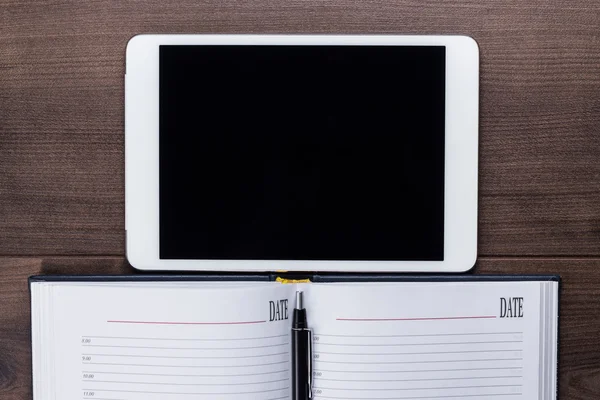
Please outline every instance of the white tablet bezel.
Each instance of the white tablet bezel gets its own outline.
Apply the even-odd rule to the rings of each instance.
[[[263,271],[407,272],[461,272],[470,269],[476,261],[477,247],[478,118],[479,96],[479,51],[475,40],[465,36],[321,35],[137,35],[128,42],[126,53],[125,97],[125,133],[126,247],[128,260],[136,268],[146,270]],[[256,45],[359,45],[446,46],[445,220],[443,261],[305,261],[283,260],[160,260],[159,255],[159,45]]]

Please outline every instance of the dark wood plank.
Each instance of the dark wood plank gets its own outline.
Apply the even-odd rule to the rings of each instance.
[[[562,277],[560,332],[560,400],[595,400],[600,398],[600,349],[598,345],[598,334],[600,327],[600,259],[555,259],[483,258],[478,263],[474,273],[514,274],[559,273]],[[125,260],[119,257],[94,258],[59,257],[55,258],[0,258],[0,398],[10,400],[31,399],[31,390],[29,296],[27,284],[28,276],[42,273],[61,274],[115,274],[132,272]]]
[[[123,101],[124,50],[128,39],[139,32],[161,33],[373,33],[470,34],[478,40],[481,48],[480,239],[479,253],[483,255],[600,255],[600,127],[600,7],[598,1],[504,1],[445,3],[409,0],[359,2],[343,0],[325,2],[309,1],[226,3],[217,0],[199,1],[96,2],[3,0],[0,4],[0,147],[3,156],[0,162],[0,254],[9,255],[120,255],[124,254]]]

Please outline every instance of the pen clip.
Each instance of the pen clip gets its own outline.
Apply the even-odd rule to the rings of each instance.
[[[312,388],[313,374],[313,343],[312,330],[307,329],[308,333],[307,337],[308,337],[307,351],[308,361],[307,359],[308,375],[308,398],[311,399],[313,398]]]

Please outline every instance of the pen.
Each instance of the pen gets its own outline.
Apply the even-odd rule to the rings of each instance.
[[[312,392],[311,388],[312,382],[312,332],[307,326],[307,322],[306,311],[303,306],[303,293],[300,291],[296,291],[296,304],[293,311],[292,332],[292,400],[305,400],[312,399]]]

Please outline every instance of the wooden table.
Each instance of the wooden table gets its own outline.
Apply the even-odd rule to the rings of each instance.
[[[48,1],[0,0],[0,399],[31,399],[29,297],[26,277],[42,273],[116,273],[133,272],[124,258],[124,174],[123,83],[125,46],[130,37],[138,33],[358,33],[467,34],[478,40],[481,50],[481,78],[479,259],[474,273],[558,273],[562,275],[560,354],[560,400],[600,399],[600,3],[594,0],[559,0],[438,2],[410,0],[294,0],[239,2],[221,0],[147,1]]]

